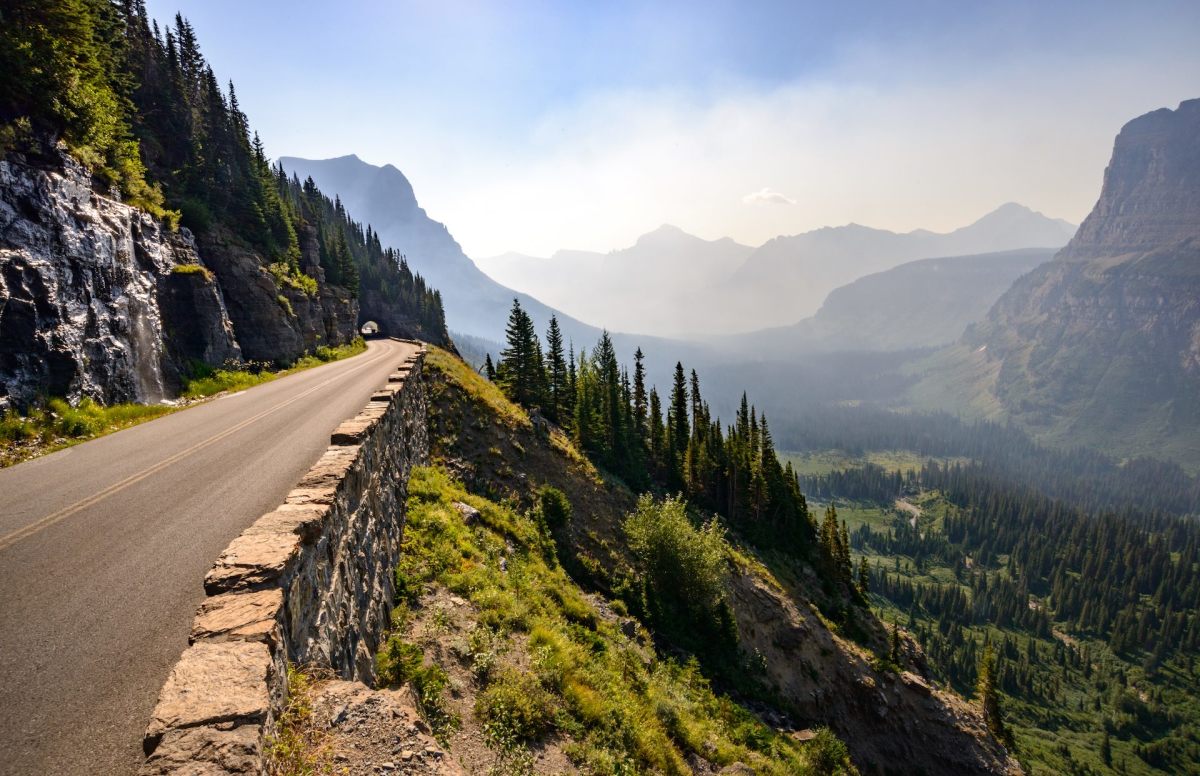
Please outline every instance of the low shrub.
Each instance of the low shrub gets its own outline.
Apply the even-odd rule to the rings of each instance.
[[[319,289],[316,279],[307,275],[283,261],[267,264],[267,269],[274,278],[279,286],[287,286],[304,292],[309,296],[317,296]]]
[[[688,517],[685,503],[676,497],[657,502],[651,495],[642,495],[636,510],[627,518],[624,527],[630,548],[636,557],[640,578],[632,584],[640,587],[641,601],[634,590],[633,602],[652,624],[677,644],[703,657],[717,670],[726,674],[738,658],[737,635],[726,593],[729,549],[721,525],[713,519],[697,527]]]
[[[851,774],[856,772],[851,762],[848,750],[844,742],[837,737],[829,728],[820,728],[816,736],[806,744],[803,751],[809,765],[815,773],[821,776],[839,776],[843,774]]]
[[[376,658],[377,677],[381,684],[397,686],[407,683],[411,685],[415,693],[421,713],[432,730],[435,737],[444,744],[448,738],[460,725],[461,720],[448,709],[444,696],[444,692],[448,683],[448,674],[437,664],[425,664],[423,651],[419,646],[405,641],[396,634],[392,634]]]
[[[306,776],[310,774],[330,772],[330,753],[325,743],[326,731],[315,718],[312,702],[314,683],[313,677],[290,664],[287,671],[287,704],[276,725],[274,734],[264,741],[265,771],[270,776]]]
[[[553,730],[555,726],[556,705],[553,698],[532,674],[505,668],[498,674],[476,698],[475,713],[483,724],[486,736],[495,748],[507,748],[518,742],[528,743],[537,741]]]

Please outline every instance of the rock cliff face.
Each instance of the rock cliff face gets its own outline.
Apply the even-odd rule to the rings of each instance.
[[[325,284],[317,253],[316,235],[309,230],[301,234],[302,269],[320,284],[316,297],[291,286],[279,286],[272,275],[264,268],[262,258],[243,245],[231,233],[216,227],[199,239],[200,250],[206,262],[215,272],[239,343],[246,360],[285,363],[319,346],[343,344],[355,336],[359,305],[344,290]]]
[[[215,229],[198,242],[185,228],[175,233],[144,212],[92,191],[88,171],[64,156],[58,169],[32,168],[12,159],[0,162],[0,408],[24,405],[46,394],[76,400],[86,396],[107,403],[126,401],[154,402],[173,394],[192,361],[217,364],[244,359],[284,363],[320,346],[346,343],[355,336],[359,307],[345,290],[323,283],[314,234],[301,234],[302,268],[319,282],[317,295],[277,284],[260,257],[241,246],[232,236]]]
[[[170,233],[148,214],[92,192],[87,172],[66,158],[61,171],[50,172],[31,169],[14,162],[0,162],[0,403],[24,404],[42,393],[77,399],[86,395],[102,401],[157,401],[168,394],[183,364],[192,359],[220,362],[241,357],[219,290],[206,272],[176,273],[176,266],[200,264],[194,243],[188,232]]]
[[[1195,241],[1200,235],[1200,98],[1182,102],[1176,111],[1164,108],[1138,117],[1124,126],[1115,141],[1113,155],[1105,173],[1102,193],[1092,212],[1081,225],[1076,235],[1059,256],[1064,259],[1107,258],[1158,251],[1182,243],[1189,243],[1195,251]]]
[[[986,320],[967,332],[965,342],[992,383],[986,387],[1007,415],[1048,441],[1064,444],[1092,444],[1122,456],[1148,454],[1175,458],[1187,465],[1200,465],[1200,100],[1190,100],[1173,110],[1158,110],[1129,122],[1118,135],[1099,200],[1069,245],[1053,260],[1021,278],[997,301]]]

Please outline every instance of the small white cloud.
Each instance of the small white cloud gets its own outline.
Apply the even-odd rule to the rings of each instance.
[[[764,204],[795,205],[797,201],[779,192],[774,191],[767,186],[757,191],[746,195],[742,198],[744,203],[751,205]]]

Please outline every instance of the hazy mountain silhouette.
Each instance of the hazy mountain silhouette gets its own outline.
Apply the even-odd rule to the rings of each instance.
[[[796,324],[716,340],[724,347],[773,359],[840,351],[892,351],[939,346],[957,341],[969,324],[982,320],[992,305],[1019,277],[1053,258],[1053,249],[1036,249],[919,260],[860,278],[831,292],[815,315]]]
[[[607,253],[577,250],[560,250],[548,259],[513,253],[478,261],[481,268],[498,282],[523,290],[586,321],[605,325],[620,331],[648,332],[665,336],[679,336],[721,328],[726,312],[705,303],[754,250],[727,238],[709,241],[689,234],[674,226],[666,225],[640,237],[633,246]]]
[[[726,238],[710,241],[686,233],[674,226],[664,226],[639,238],[633,246],[607,253],[562,249],[548,259],[512,253],[478,261],[480,266],[497,281],[531,294],[583,320],[624,331],[639,331],[662,336],[702,339],[789,325],[812,316],[831,291],[855,280],[913,260],[1038,248],[1052,252],[1066,243],[1075,228],[1069,223],[1041,215],[1023,206],[1010,202],[967,226],[946,234],[918,230],[904,234],[856,225],[823,228],[798,235],[775,238],[755,249]],[[980,318],[993,296],[972,320]]]
[[[922,230],[899,233],[854,224],[819,229],[799,235],[775,237],[754,251],[732,277],[725,291],[732,304],[742,311],[745,321],[763,327],[791,324],[814,314],[831,291],[854,280],[916,259],[991,253],[1028,248],[1060,248],[1070,239],[1076,227],[1066,221],[1053,219],[1015,203],[1008,203],[969,225],[945,234]]]

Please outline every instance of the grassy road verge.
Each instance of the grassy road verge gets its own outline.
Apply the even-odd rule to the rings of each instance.
[[[199,367],[185,384],[178,400],[172,403],[154,404],[125,403],[105,406],[86,397],[73,406],[61,398],[50,398],[22,415],[10,410],[0,417],[0,469],[135,425],[188,407],[220,393],[243,390],[300,371],[360,354],[366,350],[366,344],[360,337],[350,343],[336,347],[321,347],[284,369],[235,369]]]

